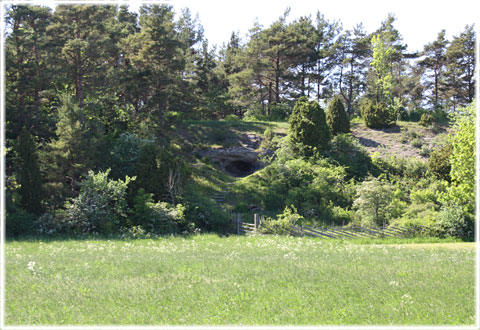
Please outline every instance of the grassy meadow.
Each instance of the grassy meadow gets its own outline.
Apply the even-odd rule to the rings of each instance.
[[[5,316],[7,325],[230,325],[325,325],[329,324],[360,325],[470,325],[474,323],[474,243],[432,243],[399,244],[394,241],[389,244],[357,244],[353,241],[334,241],[306,238],[267,236],[221,238],[213,235],[199,235],[188,238],[182,237],[136,240],[9,241],[6,245],[6,303]]]

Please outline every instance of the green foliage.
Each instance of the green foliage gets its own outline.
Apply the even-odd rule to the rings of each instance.
[[[319,160],[310,162],[300,159],[287,160],[283,163],[277,159],[270,165],[258,172],[237,182],[233,188],[243,201],[247,201],[252,204],[259,204],[267,211],[277,211],[282,210],[289,205],[293,205],[297,208],[299,213],[314,222],[319,221],[336,221],[332,210],[335,205],[346,209],[351,206],[354,193],[353,182],[345,180],[346,173],[343,167],[330,164],[325,160]]]
[[[451,179],[450,175],[451,169],[451,165],[450,160],[452,153],[453,149],[452,144],[448,143],[440,147],[436,148],[431,152],[430,157],[428,161],[428,169],[435,175],[440,179],[448,181],[452,180]]]
[[[361,101],[360,109],[361,115],[364,120],[367,127],[376,129],[377,128],[384,128],[389,127],[395,125],[397,118],[397,113],[394,107],[386,105],[385,103],[379,102],[375,102],[369,99],[365,98]]]
[[[371,180],[364,181],[358,186],[356,198],[353,204],[353,207],[356,211],[359,222],[363,225],[372,225],[381,226],[389,223],[390,213],[389,205],[393,197],[393,190],[389,183],[385,183],[377,179],[369,179]]]
[[[337,94],[329,103],[326,115],[326,120],[332,134],[334,136],[340,133],[350,133],[350,124],[349,119],[344,106],[339,96]]]
[[[15,150],[17,155],[15,163],[18,184],[20,185],[18,192],[20,196],[20,204],[22,208],[28,212],[38,215],[43,211],[42,203],[43,191],[42,177],[40,171],[36,145],[32,137],[26,128],[24,127],[16,141]]]
[[[316,150],[322,151],[328,149],[328,143],[330,140],[330,131],[327,125],[324,111],[316,101],[309,101],[307,97],[301,97],[296,103],[293,109],[290,119],[289,135],[293,146],[298,144],[302,144],[307,148],[303,151],[307,154],[311,154]],[[297,150],[297,152],[301,152],[301,150]]]
[[[160,202],[154,203],[152,198],[153,194],[145,193],[144,189],[140,189],[134,199],[134,205],[132,217],[134,226],[140,231],[144,231],[147,233],[158,234],[162,235],[176,233],[188,234],[193,232],[195,228],[195,224],[186,220],[185,213],[186,209],[181,203],[174,206],[165,202]]]
[[[187,200],[186,205],[185,216],[188,221],[194,223],[196,228],[204,232],[229,233],[232,229],[232,221],[231,219],[225,210],[219,207],[218,203],[205,196],[198,196],[193,200]]]
[[[30,213],[19,207],[11,205],[7,205],[5,215],[5,228],[7,237],[18,237],[24,235],[33,234],[33,224],[36,217],[34,214]]]
[[[445,200],[446,202],[461,205],[466,213],[473,216],[475,201],[475,119],[476,115],[475,104],[473,103],[467,107],[462,109],[460,113],[456,115],[453,128],[456,134],[449,137],[449,142],[452,146],[452,153],[450,157],[451,171],[450,173],[452,184],[449,188]]]
[[[82,176],[87,170],[99,167],[98,164],[102,164],[105,158],[105,144],[103,127],[97,119],[85,116],[85,112],[79,105],[69,94],[63,94],[60,99],[61,103],[58,109],[58,115],[59,119],[56,131],[57,139],[50,142],[42,152],[42,162],[46,172],[46,187],[47,193],[50,197],[49,203],[53,207],[59,207],[61,202],[67,197],[74,197],[79,188],[78,184]]]
[[[136,170],[135,165],[139,159],[142,148],[148,144],[154,144],[155,140],[142,139],[136,134],[127,132],[123,132],[117,139],[115,139],[112,145],[109,160],[109,166],[111,169],[111,176],[116,179],[126,176],[136,176]]]
[[[330,159],[345,167],[346,172],[349,178],[352,177],[356,179],[362,179],[367,176],[372,169],[372,161],[366,149],[361,145],[357,139],[348,134],[340,134],[333,137],[330,150],[326,154]]]
[[[286,235],[290,234],[292,226],[298,225],[304,218],[300,215],[298,213],[295,207],[293,205],[290,207],[286,206],[283,213],[277,215],[276,219],[268,217],[262,220],[259,230],[263,234]]]
[[[106,170],[108,171],[95,173],[89,170],[87,177],[80,183],[80,191],[79,195],[66,205],[65,221],[74,233],[89,233],[108,234],[116,232],[127,223],[127,205],[125,197],[128,184],[135,179],[127,176],[124,181],[120,180],[113,180],[108,178],[110,169]]]
[[[427,127],[431,126],[435,124],[435,120],[433,116],[431,114],[425,113],[421,116],[419,123],[422,126]]]
[[[373,165],[377,168],[374,171],[376,175],[384,174],[389,179],[396,177],[402,177],[417,180],[426,177],[428,168],[426,163],[414,158],[407,159],[407,158],[392,156],[390,158],[386,158],[378,157],[378,155],[374,155],[372,158]]]
[[[473,240],[474,234],[474,219],[470,215],[466,214],[462,206],[453,204],[454,205],[447,205],[442,207],[437,219],[433,227],[434,232],[437,237],[456,237],[461,238],[465,240]]]

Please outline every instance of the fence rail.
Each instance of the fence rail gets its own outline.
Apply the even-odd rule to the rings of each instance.
[[[410,227],[410,228],[392,225],[393,226],[371,227],[356,226],[340,227],[334,227],[336,226],[322,228],[302,225],[304,226],[292,226],[290,229],[290,233],[295,236],[304,236],[328,238],[339,239],[350,239],[370,237],[371,238],[382,238],[386,237],[395,238],[414,236],[422,232],[426,228],[423,226]],[[242,221],[240,214],[237,214],[236,222],[237,234],[242,235],[254,235],[258,233],[258,229],[261,223],[260,215],[256,214],[254,216],[254,223],[247,223]]]

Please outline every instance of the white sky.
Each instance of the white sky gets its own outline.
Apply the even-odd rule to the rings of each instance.
[[[452,1],[438,0],[303,0],[180,0],[159,0],[158,3],[167,3],[173,5],[176,13],[180,13],[181,8],[189,7],[194,18],[197,13],[210,45],[227,43],[233,31],[240,32],[240,36],[244,38],[256,19],[266,28],[282,15],[287,7],[291,8],[289,20],[310,15],[315,18],[316,12],[320,11],[328,21],[339,20],[343,25],[344,29],[350,29],[358,23],[363,23],[365,30],[369,33],[377,29],[390,12],[397,18],[394,25],[403,37],[403,42],[408,45],[408,51],[422,50],[425,44],[434,41],[441,30],[445,29],[449,40],[455,35],[459,35],[464,29],[467,24],[475,23],[475,28],[478,32],[480,13],[477,0],[458,0]],[[129,4],[131,10],[136,10],[142,4],[141,0],[118,0],[118,4]],[[43,4],[50,4],[56,0],[43,0]],[[101,2],[93,0],[84,2]],[[149,4],[156,0],[148,0]]]
[[[189,7],[194,17],[197,12],[204,28],[206,37],[211,45],[216,44],[220,46],[229,40],[232,31],[239,31],[243,38],[253,25],[256,18],[264,27],[268,27],[272,22],[282,15],[287,7],[291,7],[290,20],[309,15],[314,18],[318,9],[329,21],[340,20],[346,30],[361,22],[368,33],[377,29],[390,12],[395,14],[396,19],[395,26],[402,36],[410,51],[421,50],[425,44],[434,41],[441,29],[446,29],[448,39],[464,30],[465,25],[475,23],[477,29],[480,16],[479,7],[476,0],[458,0],[454,1],[434,0],[343,0],[253,0],[230,1],[226,0],[165,0],[169,4],[173,5],[177,13],[184,7]],[[139,1],[134,1],[129,7],[133,9],[138,7]]]

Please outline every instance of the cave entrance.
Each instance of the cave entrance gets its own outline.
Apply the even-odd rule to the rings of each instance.
[[[232,161],[225,165],[225,170],[230,174],[233,176],[238,177],[244,177],[249,175],[254,172],[255,167],[253,163],[247,161],[241,160],[234,160],[236,161]]]

